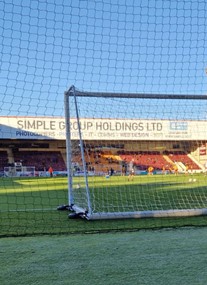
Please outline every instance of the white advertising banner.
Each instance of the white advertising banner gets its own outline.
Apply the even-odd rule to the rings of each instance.
[[[207,140],[207,121],[158,120],[128,119],[82,119],[80,121],[82,137],[85,140],[159,140],[163,141],[168,140]],[[0,117],[0,139],[32,139],[65,140],[65,120],[62,116],[57,118],[51,117]],[[71,138],[75,140],[79,138],[77,121],[72,119],[71,122]]]

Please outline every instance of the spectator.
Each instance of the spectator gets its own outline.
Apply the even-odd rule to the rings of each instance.
[[[48,170],[48,171],[50,175],[50,177],[53,177],[53,168],[50,166]]]
[[[175,163],[173,167],[174,173],[176,176],[178,173],[178,167]]]
[[[114,169],[112,167],[110,170],[110,176],[113,176],[114,172]]]
[[[154,168],[151,166],[149,166],[148,169],[148,175],[153,175]]]
[[[132,168],[129,173],[128,181],[131,180],[133,181],[134,176],[135,172],[134,173],[134,168]]]
[[[126,170],[127,172],[126,165],[122,165],[121,175],[124,176],[126,176]]]

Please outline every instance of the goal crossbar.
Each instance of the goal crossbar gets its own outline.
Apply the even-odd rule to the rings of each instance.
[[[75,86],[71,86],[65,93],[66,96],[74,96],[74,91],[76,97],[86,97],[115,98],[126,98],[126,97],[130,99],[136,98],[143,99],[159,99],[184,100],[207,100],[207,95],[195,94],[166,94],[136,93],[127,93],[99,92],[91,92],[78,90]]]

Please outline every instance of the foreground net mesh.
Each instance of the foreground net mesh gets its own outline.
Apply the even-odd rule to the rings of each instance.
[[[71,84],[89,92],[97,92],[153,94],[171,94],[205,96],[207,83],[206,72],[206,1],[120,1],[39,1],[9,1],[1,0],[0,5],[0,33],[1,37],[0,50],[1,59],[0,150],[0,236],[98,231],[198,224],[206,224],[205,218],[199,218],[134,221],[127,220],[87,223],[81,220],[68,220],[67,213],[55,210],[58,205],[68,204],[67,156],[65,142],[64,94]],[[206,100],[176,100],[172,102],[158,98],[153,100],[145,99],[94,98],[90,101],[86,98],[81,98],[77,105],[81,107],[81,117],[99,120],[99,139],[96,133],[90,134],[84,141],[85,154],[88,158],[88,166],[93,173],[93,165],[91,155],[95,150],[97,155],[102,150],[104,164],[98,175],[92,175],[89,182],[94,192],[91,198],[96,199],[95,210],[105,209],[111,211],[112,202],[104,193],[119,189],[113,199],[114,211],[120,211],[124,204],[129,210],[134,206],[134,193],[130,194],[129,203],[125,203],[129,184],[141,185],[140,196],[149,195],[141,204],[136,201],[136,207],[146,209],[154,205],[155,198],[158,206],[164,203],[163,199],[168,195],[175,205],[179,204],[183,207],[205,207],[205,164],[207,159],[205,130],[206,114]],[[196,163],[199,169],[193,171],[193,177],[185,174],[186,163],[179,160],[179,175],[170,174],[142,175],[136,172],[136,177],[129,183],[127,176],[122,178],[122,159],[117,163],[118,157],[131,155],[142,156],[161,155],[170,162],[175,162],[174,154],[191,156],[191,164]],[[77,198],[84,199],[82,188],[85,182],[81,182],[82,163],[79,159],[80,151],[79,140],[75,137],[72,146],[77,159],[74,164],[76,175],[74,182]],[[134,137],[128,132],[127,119],[152,120],[146,133],[147,139],[143,135],[143,124],[138,125],[139,132],[134,132]],[[112,153],[116,159],[117,168],[114,183],[105,174]],[[167,131],[154,130],[164,120],[171,120],[171,130],[175,133],[167,140],[161,140]],[[122,124],[118,121],[116,128],[126,128],[118,142],[114,137],[116,132],[112,129],[115,120],[123,120]],[[112,120],[112,124],[101,125],[101,119]],[[161,192],[159,198],[150,195],[150,191]],[[192,121],[191,134],[186,130]],[[150,166],[142,164],[143,172]],[[50,165],[53,169],[53,178],[49,172]],[[128,172],[130,165],[128,161],[126,169]],[[100,128],[105,128],[101,136]],[[121,197],[122,205],[118,202]]]

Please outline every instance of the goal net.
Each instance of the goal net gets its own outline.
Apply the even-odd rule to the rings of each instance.
[[[157,217],[207,215],[207,191],[203,177],[205,173],[204,159],[202,153],[206,138],[207,124],[205,116],[206,104],[206,96],[196,95],[168,95],[120,93],[82,92],[72,86],[65,94],[65,107],[66,127],[69,207],[76,214],[91,219],[137,218],[146,217]]]

